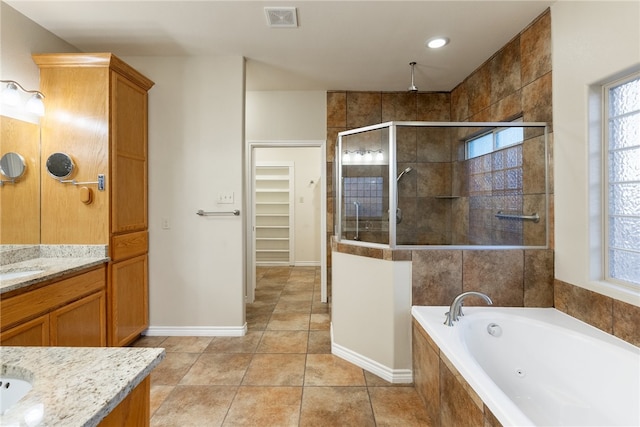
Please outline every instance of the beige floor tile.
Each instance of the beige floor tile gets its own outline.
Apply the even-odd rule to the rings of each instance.
[[[308,331],[265,331],[256,351],[258,353],[306,353],[307,349],[308,335]]]
[[[276,313],[273,313],[266,327],[267,330],[302,330],[307,331],[309,330],[310,314],[306,313],[293,313],[280,312]]]
[[[238,390],[222,426],[248,426],[253,427],[272,426],[276,427],[298,426],[299,421],[302,391],[302,387],[248,387],[242,386]]]
[[[363,369],[362,369],[338,357],[331,354],[308,354],[307,359],[305,375],[305,386],[366,386]]]
[[[377,426],[392,426],[421,427],[434,425],[429,418],[422,401],[413,387],[373,387],[369,389],[369,393]]]
[[[349,427],[374,427],[375,423],[366,387],[304,387],[300,421],[300,427],[340,426]]]
[[[167,338],[166,336],[143,336],[130,345],[133,347],[163,347],[162,344]]]
[[[204,351],[207,353],[254,353],[259,343],[262,336],[262,331],[248,331],[245,336],[239,337],[215,337]]]
[[[392,384],[331,354],[330,324],[331,303],[320,303],[319,268],[261,267],[256,270],[257,284],[255,302],[246,306],[247,334],[243,337],[142,337],[131,345],[141,347],[163,347],[167,349],[167,358],[151,373],[151,427],[170,426],[275,426],[359,427],[364,426],[429,426],[425,409],[411,384]]]
[[[215,353],[203,353],[180,382],[181,385],[239,385],[243,379],[252,357],[252,354],[241,354],[227,353],[223,354]]]
[[[265,330],[268,323],[271,317],[272,313],[264,313],[260,314],[253,314],[246,317],[247,326],[249,331],[261,331]]]
[[[309,334],[308,346],[307,353],[312,354],[327,354],[331,353],[331,340],[329,331],[310,331]]]
[[[364,372],[365,378],[366,383],[368,387],[414,387],[413,383],[391,383],[384,379],[372,373],[365,370]]]
[[[198,358],[199,354],[191,353],[175,353],[171,352],[166,354],[166,358],[151,372],[151,381],[152,385],[177,385]]]
[[[324,314],[320,313],[311,313],[309,330],[330,330],[330,316],[328,313]]]
[[[261,278],[265,280],[282,279],[288,279],[291,271],[290,267],[270,267],[264,274]]]
[[[237,391],[237,387],[201,386],[177,386],[164,403],[155,413],[151,419],[151,427],[202,426],[220,426]]]
[[[257,354],[253,357],[242,383],[242,385],[285,386],[302,386],[304,381],[306,354]]]
[[[273,303],[277,302],[281,295],[282,291],[277,289],[256,289],[255,294],[255,300],[260,301],[264,303]]]
[[[273,313],[279,313],[283,312],[290,313],[295,313],[299,312],[304,313],[310,313],[312,309],[312,305],[311,301],[289,301],[281,299],[274,308]]]
[[[150,413],[152,416],[155,412],[166,399],[173,390],[174,390],[175,386],[163,385],[152,385],[150,391]]]
[[[331,305],[327,303],[323,303],[319,301],[319,296],[316,301],[316,299],[315,298],[312,305],[311,312],[314,314],[329,314],[330,316],[331,310]]]
[[[299,301],[312,302],[313,298],[313,290],[290,290],[292,291],[283,290],[280,296],[280,301]]]
[[[183,336],[182,336],[172,336],[163,341],[162,346],[168,352],[200,353],[208,346],[212,339],[212,337]]]

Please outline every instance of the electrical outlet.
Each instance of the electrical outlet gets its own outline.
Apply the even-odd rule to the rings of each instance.
[[[219,192],[217,196],[217,203],[222,204],[233,204],[234,202],[234,193],[232,192]]]
[[[170,223],[168,218],[162,218],[161,221],[161,228],[164,229],[170,229]]]

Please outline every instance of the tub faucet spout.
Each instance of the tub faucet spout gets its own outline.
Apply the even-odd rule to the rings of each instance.
[[[476,296],[483,298],[488,305],[493,305],[492,301],[490,297],[483,293],[474,291],[469,291],[460,294],[454,299],[450,306],[449,310],[446,314],[446,319],[444,324],[448,326],[454,326],[455,321],[459,320],[459,317],[463,316],[462,309],[463,302],[466,297],[471,295]]]

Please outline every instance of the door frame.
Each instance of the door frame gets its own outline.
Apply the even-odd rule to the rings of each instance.
[[[315,147],[320,148],[320,182],[321,186],[320,209],[320,260],[321,282],[321,302],[327,303],[328,299],[327,290],[327,248],[326,244],[327,222],[327,198],[326,191],[327,187],[326,166],[326,140],[279,140],[257,141],[247,141],[247,147],[245,159],[245,184],[246,238],[245,244],[246,250],[246,277],[245,302],[252,303],[255,299],[256,277],[256,261],[253,230],[254,218],[253,200],[255,189],[255,148],[306,148]]]

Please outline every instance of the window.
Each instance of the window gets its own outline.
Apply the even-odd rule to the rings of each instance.
[[[508,127],[504,128],[498,128],[478,136],[472,138],[466,141],[466,159],[470,159],[494,152],[500,149],[513,145],[522,143],[524,138],[524,131],[522,127]],[[521,123],[522,118],[515,121]]]
[[[604,263],[605,279],[630,284],[635,287],[640,287],[640,72],[625,79],[604,86],[603,98],[604,102],[603,116],[604,120],[603,175],[604,225]]]
[[[345,213],[346,217],[372,218],[382,219],[383,211],[382,201],[383,197],[383,177],[343,177],[344,187]]]

